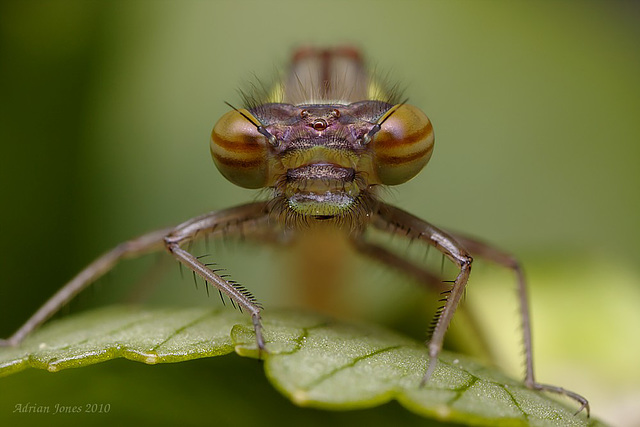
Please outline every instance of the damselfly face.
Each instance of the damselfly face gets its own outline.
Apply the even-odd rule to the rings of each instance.
[[[211,147],[212,156],[221,173],[232,182],[246,188],[272,187],[274,191],[274,210],[287,219],[347,219],[355,227],[376,207],[375,187],[381,184],[392,185],[403,183],[415,176],[426,164],[431,157],[434,141],[433,129],[428,118],[418,108],[402,103],[393,103],[391,99],[357,99],[368,96],[382,97],[371,89],[377,86],[372,77],[363,74],[360,58],[350,51],[338,50],[311,50],[296,56],[291,72],[297,75],[287,77],[286,82],[304,82],[310,88],[322,88],[305,92],[299,88],[297,93],[286,87],[276,89],[274,97],[280,102],[253,103],[249,107],[231,111],[221,118],[213,129]],[[316,73],[319,66],[334,77]],[[341,93],[344,99],[331,99]],[[308,99],[301,99],[300,92],[305,93]],[[297,98],[298,103],[285,102]],[[359,86],[368,90],[353,90]]]

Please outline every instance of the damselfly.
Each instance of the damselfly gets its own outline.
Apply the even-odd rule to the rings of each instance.
[[[349,242],[356,251],[411,274],[435,287],[441,284],[440,278],[421,266],[404,259],[393,251],[368,240],[364,231],[372,228],[435,247],[459,269],[455,279],[444,293],[443,306],[436,314],[428,347],[428,360],[422,382],[427,382],[434,372],[446,332],[462,296],[470,274],[473,254],[510,269],[516,274],[522,319],[526,360],[525,385],[532,389],[554,392],[574,399],[590,412],[585,397],[559,387],[536,382],[533,368],[530,318],[526,285],[522,269],[514,257],[474,239],[445,231],[381,200],[379,194],[381,187],[404,183],[414,177],[429,162],[434,146],[434,134],[431,122],[421,110],[402,101],[393,90],[387,91],[375,77],[366,73],[359,51],[348,47],[328,49],[302,48],[295,52],[288,74],[270,90],[254,90],[246,96],[242,108],[233,107],[214,126],[211,138],[211,154],[216,165],[224,177],[239,187],[270,190],[269,199],[206,214],[173,227],[155,231],[121,244],[97,259],[57,292],[15,333],[0,344],[16,345],[81,291],[109,270],[121,259],[163,249],[251,315],[258,348],[266,351],[261,322],[262,306],[247,289],[214,269],[183,248],[186,243],[205,236],[266,234],[284,237],[288,241],[304,239],[310,234],[331,230],[331,235]]]

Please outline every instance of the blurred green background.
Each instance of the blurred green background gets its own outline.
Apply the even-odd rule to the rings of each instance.
[[[253,200],[255,193],[233,187],[218,174],[209,157],[208,136],[215,121],[229,108],[223,102],[239,103],[238,89],[255,75],[267,79],[280,69],[295,46],[305,43],[323,45],[350,43],[362,48],[372,64],[403,84],[411,102],[429,114],[436,131],[436,150],[429,166],[418,178],[388,193],[385,199],[439,225],[477,235],[519,255],[531,279],[537,378],[575,390],[591,399],[594,414],[619,425],[640,424],[637,402],[640,397],[640,310],[639,225],[640,151],[640,7],[634,1],[521,1],[268,1],[60,1],[0,1],[0,188],[1,194],[0,225],[4,242],[0,249],[0,336],[8,336],[61,285],[98,254],[132,236],[209,211]],[[359,419],[423,422],[394,406],[351,414],[323,414],[291,408],[286,401],[262,406],[253,402],[279,398],[246,370],[259,374],[259,365],[244,361],[202,361],[167,367],[131,366],[134,362],[116,362],[71,373],[28,372],[0,380],[0,419],[35,425],[45,418],[10,415],[16,402],[110,402],[115,409],[109,418],[90,418],[93,423],[153,419],[157,425],[172,424],[166,413],[189,413],[187,425],[232,412],[242,414],[227,423],[272,422],[281,414],[347,424]],[[520,376],[516,308],[510,275],[479,263],[466,298],[482,314],[500,362],[511,374]],[[252,286],[275,255],[264,254],[259,268],[246,267],[253,257],[241,249],[225,259],[243,273],[242,281],[260,297],[265,287]],[[215,379],[215,373],[228,371],[238,378]],[[80,418],[68,418],[45,422],[70,423]],[[249,416],[255,408],[263,418]],[[97,292],[109,292],[103,283]]]

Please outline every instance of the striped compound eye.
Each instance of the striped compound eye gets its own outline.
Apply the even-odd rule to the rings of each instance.
[[[416,107],[405,104],[400,104],[393,107],[377,121],[381,126],[379,131],[375,134],[372,141],[377,175],[381,183],[388,185],[395,185],[403,183],[409,180],[419,173],[429,160],[432,154],[434,145],[434,134],[432,124],[426,115]]]
[[[213,160],[223,176],[233,183],[241,187],[252,189],[261,188],[267,185],[268,175],[268,142],[266,137],[259,132],[256,125],[259,121],[246,109],[231,110],[220,118],[212,130],[210,148]]]

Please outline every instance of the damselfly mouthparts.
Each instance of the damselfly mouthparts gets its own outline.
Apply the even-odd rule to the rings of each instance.
[[[589,412],[588,400],[577,394],[559,387],[536,382],[533,369],[530,318],[525,280],[521,267],[512,256],[473,239],[447,232],[381,200],[378,194],[381,186],[402,184],[412,178],[429,162],[434,146],[434,133],[430,120],[419,109],[403,102],[365,71],[359,52],[351,47],[329,49],[302,48],[295,52],[288,75],[271,90],[249,94],[242,109],[234,107],[217,122],[211,136],[211,154],[218,169],[231,182],[245,188],[270,189],[269,199],[203,215],[171,228],[156,231],[124,243],[104,254],[83,270],[51,298],[11,337],[0,342],[5,345],[16,345],[81,291],[110,269],[121,259],[164,248],[180,262],[228,297],[252,316],[258,348],[265,350],[260,316],[263,308],[246,288],[211,269],[183,247],[187,242],[206,236],[260,233],[286,234],[288,240],[304,239],[310,233],[335,230],[359,252],[413,275],[435,287],[441,281],[424,267],[407,262],[392,251],[366,240],[365,230],[373,228],[435,247],[458,268],[458,274],[443,298],[444,306],[437,312],[428,346],[429,357],[422,383],[427,382],[434,372],[446,332],[462,296],[470,274],[473,254],[513,270],[517,278],[526,357],[526,387],[562,394],[574,399]]]

